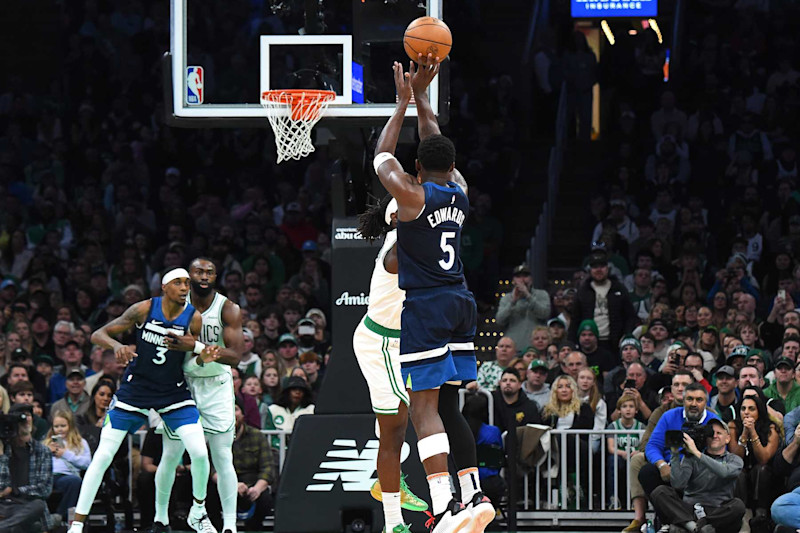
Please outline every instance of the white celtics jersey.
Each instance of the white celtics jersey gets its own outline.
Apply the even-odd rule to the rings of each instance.
[[[397,241],[397,230],[392,230],[386,234],[383,245],[376,259],[370,285],[369,302],[367,314],[374,322],[386,328],[399,330],[401,326],[402,305],[405,298],[405,291],[399,288],[398,281],[398,275],[390,273],[384,268],[384,258],[391,248]]]
[[[199,340],[204,344],[225,347],[223,335],[223,331],[224,327],[222,317],[222,312],[226,297],[217,292],[209,308],[201,314],[202,318],[202,327]],[[211,377],[221,375],[226,373],[231,374],[230,366],[215,362],[208,363],[201,367],[189,371],[186,364],[195,354],[189,353],[184,364],[184,374],[190,377]],[[191,303],[191,291],[186,300]]]

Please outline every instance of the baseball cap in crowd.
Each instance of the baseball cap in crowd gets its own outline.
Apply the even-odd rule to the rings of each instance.
[[[318,247],[317,243],[313,240],[307,240],[303,243],[302,248],[303,253],[304,252],[311,251],[317,251]]]
[[[179,169],[178,168],[173,166],[166,169],[165,174],[165,176],[175,176],[180,177],[181,173]]]
[[[30,355],[25,349],[21,348],[16,348],[11,354],[11,361],[18,361],[30,359]]]
[[[620,341],[619,345],[620,351],[626,346],[633,346],[641,355],[642,349],[640,341],[631,335],[625,335]]]
[[[16,289],[16,284],[13,280],[9,279],[4,279],[0,285],[0,290],[7,289],[5,288],[12,287]]]
[[[600,266],[604,266],[608,264],[608,253],[603,249],[596,249],[591,252],[588,261],[589,267]]]
[[[566,288],[564,292],[564,296],[575,296],[577,293],[577,289],[573,288]]]
[[[574,351],[578,349],[578,348],[577,344],[571,341],[565,340],[560,343],[558,347],[559,351],[565,347],[567,347]]]
[[[555,317],[547,321],[547,327],[551,327],[555,325],[559,325],[563,328],[567,328],[565,323],[561,318]]]
[[[535,371],[542,371],[546,372],[549,370],[547,364],[543,361],[538,359],[534,359],[529,365],[528,370]]]
[[[64,348],[68,347],[69,346],[74,346],[79,349],[81,348],[79,343],[77,341],[73,340],[69,340],[64,344]]]
[[[297,202],[292,202],[288,204],[287,204],[285,208],[285,212],[299,212],[301,211],[301,207],[299,203]]]
[[[716,334],[720,331],[719,330],[716,326],[712,325],[709,325],[702,329],[703,334],[704,333],[712,333]]]
[[[308,310],[305,316],[307,318],[313,318],[314,316],[318,316],[322,319],[323,325],[327,325],[327,321],[325,313],[321,309],[317,308],[313,308]]]
[[[717,377],[721,374],[725,374],[731,377],[735,377],[735,371],[733,367],[729,365],[722,365],[716,372]]]
[[[579,335],[583,332],[588,330],[592,332],[596,337],[599,337],[598,327],[595,321],[591,319],[586,319],[581,322],[578,328],[577,334]]]
[[[81,379],[85,379],[85,371],[79,368],[77,368],[72,370],[66,375],[66,379],[70,379],[71,377],[76,376],[80,377]]]
[[[55,366],[55,364],[54,360],[50,355],[44,354],[40,354],[34,358],[34,364],[37,365],[40,363],[46,363],[50,365],[51,367]]]
[[[254,341],[254,336],[251,330],[250,329],[245,327],[244,329],[243,327],[243,336],[248,337],[251,342]]]
[[[685,326],[681,326],[676,330],[674,335],[676,338],[681,337],[688,338],[693,336],[691,329]]]
[[[536,356],[540,356],[541,355],[539,350],[533,346],[528,346],[521,352],[520,352],[523,356],[528,353],[532,353]]]
[[[521,275],[521,276],[530,275],[531,273],[529,266],[525,263],[516,266],[513,270],[513,274],[514,276]]]
[[[730,431],[728,425],[723,421],[717,418],[713,418],[708,421],[708,425],[710,426],[712,425],[716,425],[721,428],[727,433]]]
[[[313,319],[307,318],[303,318],[298,321],[297,326],[297,336],[315,335],[316,327]]]
[[[735,357],[741,357],[746,358],[750,350],[750,347],[743,345],[739,345],[734,348],[728,356],[727,359],[728,360]]]
[[[648,331],[652,330],[655,326],[660,326],[664,328],[665,328],[669,333],[670,329],[667,324],[663,319],[659,318],[656,318],[651,320],[648,326]]]
[[[785,365],[791,368],[794,368],[795,362],[789,358],[787,357],[781,357],[776,361],[775,366],[776,369],[782,365]]]
[[[301,389],[310,392],[310,389],[307,383],[302,377],[296,376],[292,376],[287,380],[284,390],[294,389],[292,388]]]
[[[627,206],[625,200],[621,199],[614,199],[609,202],[610,207],[621,207],[626,208]]]
[[[314,351],[309,351],[304,353],[299,356],[299,361],[301,365],[308,362],[313,362],[320,363],[320,358]]]
[[[127,294],[130,291],[134,291],[138,293],[139,295],[144,296],[144,291],[141,286],[140,286],[136,284],[130,284],[123,289],[122,292],[123,295]]]
[[[297,345],[297,341],[295,337],[290,333],[284,333],[279,337],[279,341],[278,343],[279,345],[285,343],[285,342],[289,342],[295,345]]]

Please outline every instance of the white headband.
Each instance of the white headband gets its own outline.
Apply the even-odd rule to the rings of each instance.
[[[386,208],[385,212],[385,216],[384,220],[388,226],[391,226],[391,215],[396,212],[397,212],[399,208],[397,200],[393,197]]]
[[[180,278],[191,278],[187,270],[183,268],[177,268],[168,272],[163,276],[162,281],[162,285],[165,285],[174,280]]]

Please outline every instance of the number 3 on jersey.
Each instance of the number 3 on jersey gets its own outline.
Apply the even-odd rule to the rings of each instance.
[[[448,231],[443,231],[441,236],[440,245],[443,252],[447,255],[446,259],[440,259],[439,264],[443,270],[450,270],[453,266],[455,262],[455,250],[452,244],[448,243],[448,240],[456,238],[456,232]]]
[[[159,365],[163,365],[166,361],[166,355],[168,351],[168,348],[160,346],[156,348],[157,355],[153,359],[153,363]]]

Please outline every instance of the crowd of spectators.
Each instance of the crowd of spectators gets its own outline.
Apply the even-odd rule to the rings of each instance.
[[[602,135],[606,155],[598,163],[595,194],[586,197],[585,259],[564,282],[533,288],[526,264],[514,269],[510,288],[500,300],[496,320],[506,333],[496,345],[495,357],[480,366],[477,386],[494,392],[495,425],[502,429],[533,422],[560,429],[617,430],[601,447],[584,435],[568,451],[586,466],[589,455],[607,454],[607,508],[623,508],[628,485],[635,517],[625,532],[640,531],[649,499],[666,531],[671,523],[679,531],[737,531],[747,509],[750,531],[772,531],[773,522],[791,532],[800,527],[800,461],[796,440],[800,406],[800,249],[800,177],[796,155],[800,132],[795,118],[800,87],[792,6],[739,2],[734,10],[724,2],[697,1],[687,8],[681,67],[676,79],[664,85],[662,66],[666,51],[650,28],[634,36],[619,35],[616,47],[606,47],[598,69],[601,88],[611,94],[604,103],[614,122]],[[541,92],[558,91],[545,82],[570,66],[551,45],[552,33],[544,32],[536,66]],[[705,423],[715,419],[722,421],[704,434],[688,432],[696,444],[669,442],[669,430],[685,430],[684,421]],[[569,495],[570,505],[586,506],[589,470],[584,468]],[[613,63],[615,80],[604,78]]]

